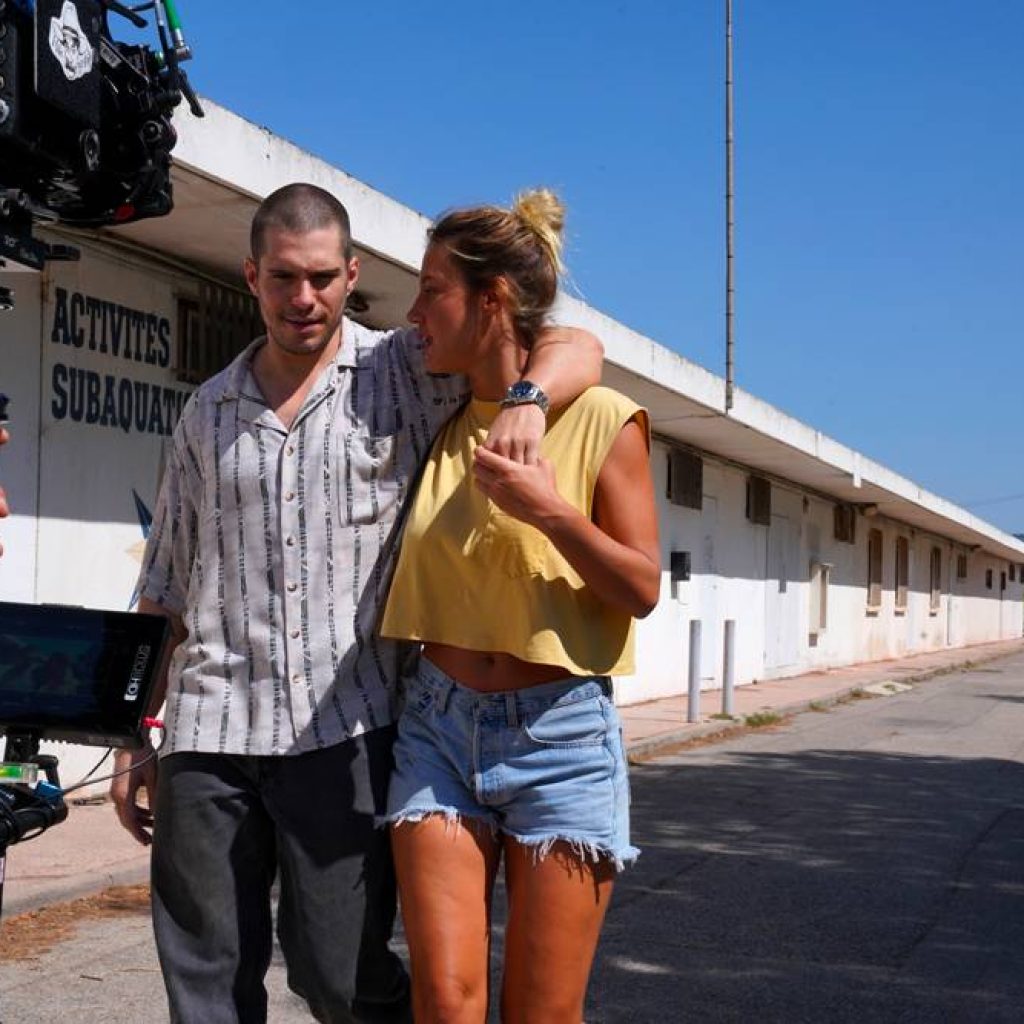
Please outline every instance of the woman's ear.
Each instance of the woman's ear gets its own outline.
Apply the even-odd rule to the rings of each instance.
[[[498,276],[482,291],[483,307],[486,312],[493,314],[509,308],[511,293],[507,279],[502,276]]]

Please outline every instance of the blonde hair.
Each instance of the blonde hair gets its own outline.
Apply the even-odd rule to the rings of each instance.
[[[471,291],[481,291],[503,278],[507,286],[508,306],[515,328],[526,345],[531,345],[544,324],[557,293],[558,279],[564,268],[561,256],[565,209],[557,195],[549,189],[539,188],[519,194],[510,210],[494,206],[481,206],[450,211],[442,216],[428,233],[431,243],[445,245]]]
[[[513,204],[512,213],[517,216],[535,233],[548,254],[557,274],[562,274],[565,270],[562,255],[565,206],[554,192],[545,188],[539,188],[518,194]]]

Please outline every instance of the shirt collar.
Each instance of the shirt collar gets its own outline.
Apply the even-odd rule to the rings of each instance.
[[[221,386],[215,398],[220,402],[237,400],[245,395],[251,387],[251,365],[256,352],[266,341],[266,335],[261,335],[252,341],[232,362],[224,371]],[[360,339],[366,329],[346,317],[342,321],[342,332],[341,345],[331,365],[331,372],[324,375],[329,386],[335,385],[340,370],[356,368],[358,364],[358,352]]]
[[[344,317],[342,321],[342,333],[341,344],[334,362],[338,368],[355,368],[357,364],[357,336],[362,329],[358,324]]]
[[[219,388],[214,397],[217,402],[235,401],[246,392],[246,385],[250,378],[250,370],[254,354],[266,341],[265,336],[260,336],[251,342],[223,371]]]

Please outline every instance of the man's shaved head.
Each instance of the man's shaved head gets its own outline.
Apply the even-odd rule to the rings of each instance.
[[[352,247],[349,216],[345,208],[333,195],[315,185],[304,183],[293,183],[274,191],[261,202],[252,221],[250,237],[251,254],[254,261],[258,263],[264,250],[267,230],[276,228],[299,234],[305,234],[315,230],[337,226],[341,236],[345,261],[352,259]]]

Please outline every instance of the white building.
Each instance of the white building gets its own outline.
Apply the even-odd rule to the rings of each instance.
[[[193,382],[223,365],[259,328],[241,274],[251,216],[260,197],[293,180],[312,181],[335,193],[348,207],[363,268],[355,315],[376,327],[401,323],[413,297],[427,220],[270,133],[207,101],[205,120],[179,114],[172,215],[100,232],[60,232],[83,252],[80,262],[49,264],[43,273],[0,273],[0,282],[16,292],[16,310],[0,315],[1,390],[10,396],[13,442],[0,452],[0,478],[10,494],[13,516],[2,525],[6,553],[0,564],[0,599],[126,609],[132,601],[148,512],[152,509],[170,433]],[[740,390],[724,416],[724,380],[572,299],[562,298],[558,319],[593,329],[606,344],[606,381],[650,408],[656,439],[651,459],[660,503],[664,598],[639,630],[639,672],[617,688],[624,704],[686,691],[691,620],[701,622],[701,686],[721,686],[724,622],[734,622],[736,684],[826,667],[1019,636],[1024,622],[1024,543]]]

